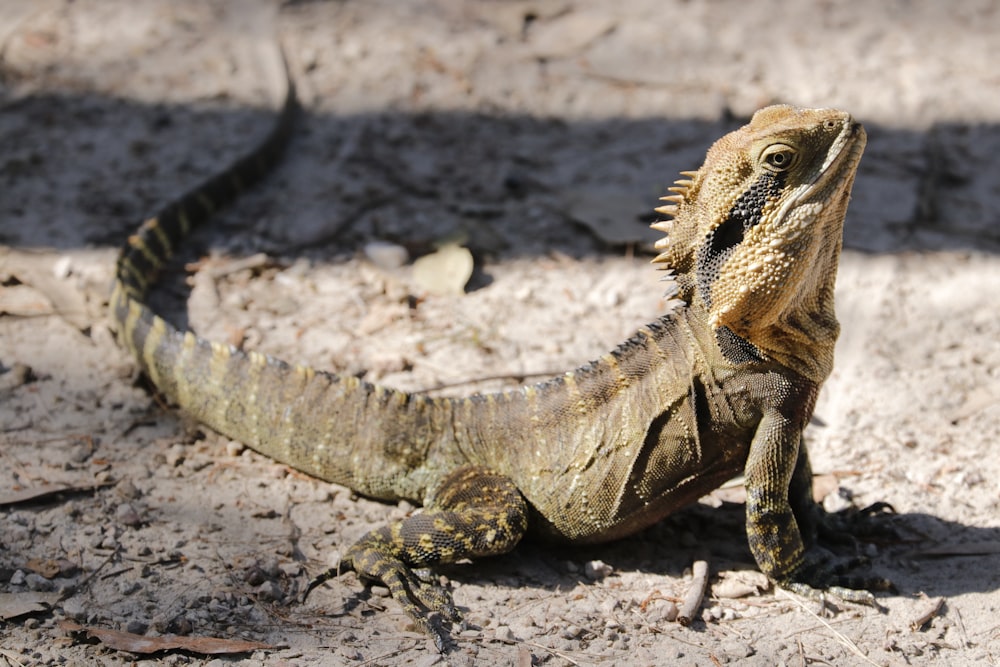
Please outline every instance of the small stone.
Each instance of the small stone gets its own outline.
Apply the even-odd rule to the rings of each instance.
[[[516,643],[516,637],[509,626],[502,625],[497,627],[494,634],[495,637],[498,641],[506,643]]]
[[[245,578],[246,583],[252,586],[258,586],[265,582],[267,578],[263,570],[259,566],[255,565],[246,571]]]
[[[78,598],[70,598],[60,603],[64,614],[68,617],[75,620],[82,621],[86,621],[86,608],[82,600]]]
[[[137,635],[145,635],[148,629],[148,624],[138,619],[133,619],[128,622],[126,626],[126,632]]]
[[[194,627],[190,620],[185,617],[181,617],[174,620],[168,624],[167,629],[169,633],[185,636],[190,635]]]
[[[295,562],[288,562],[280,565],[280,569],[282,574],[287,577],[291,578],[296,576],[300,573],[302,568],[300,564]]]
[[[43,576],[36,573],[30,573],[25,576],[25,583],[30,591],[43,592],[54,590],[54,584],[51,580],[47,579]]]
[[[226,445],[226,454],[231,457],[237,457],[241,455],[246,448],[242,443],[235,441],[229,441]]]
[[[277,558],[271,557],[262,562],[260,566],[269,578],[276,578],[280,576],[282,572],[281,571],[279,562]]]
[[[126,478],[124,479],[116,485],[115,490],[120,497],[126,500],[135,500],[141,497],[141,491],[133,484],[131,480]]]
[[[571,624],[565,628],[560,632],[560,636],[564,639],[570,640],[579,638],[584,632],[583,628],[573,624]]]
[[[132,504],[128,503],[121,503],[116,509],[116,519],[119,524],[134,528],[139,526],[143,523],[141,517]]]
[[[69,255],[64,255],[57,260],[53,265],[52,270],[54,277],[61,279],[67,278],[72,273],[72,259]]]
[[[586,577],[592,581],[596,581],[604,578],[613,573],[613,567],[600,560],[593,560],[587,562],[584,567],[584,573]]]
[[[130,595],[141,589],[141,585],[138,581],[123,579],[118,582],[118,587],[119,593],[123,596]]]
[[[25,584],[25,572],[19,569],[14,571],[10,578],[9,583],[13,586],[21,586]]]
[[[655,626],[662,626],[676,621],[679,611],[675,603],[669,600],[659,600],[650,605],[647,609],[645,616],[648,623]]]
[[[366,257],[379,268],[387,271],[397,269],[405,264],[409,258],[409,254],[405,247],[393,243],[382,241],[373,241],[364,246],[363,251]]]
[[[257,594],[259,600],[266,601],[280,601],[283,597],[283,592],[280,586],[275,581],[266,581],[257,588]]]
[[[822,504],[823,508],[829,513],[834,514],[849,509],[853,506],[851,501],[847,494],[841,489],[839,492],[831,493],[824,498]]]
[[[67,455],[68,460],[73,463],[80,464],[85,462],[90,458],[93,453],[93,443],[87,442],[77,441],[70,446]]]

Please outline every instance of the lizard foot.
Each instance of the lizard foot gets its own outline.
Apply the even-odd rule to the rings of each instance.
[[[303,603],[313,590],[324,583],[353,570],[361,579],[374,583],[380,582],[388,588],[391,595],[419,629],[432,637],[439,652],[445,653],[448,634],[431,620],[431,614],[436,613],[450,624],[461,623],[461,617],[448,590],[438,584],[423,578],[399,560],[377,552],[370,551],[360,554],[351,554],[338,566],[327,570],[316,577],[308,584],[299,601]],[[376,564],[375,568],[363,569],[359,564]]]
[[[460,622],[460,616],[448,591],[434,580],[421,578],[414,569],[471,558],[505,553],[515,546],[527,529],[528,505],[511,480],[489,469],[475,466],[464,466],[453,471],[441,481],[430,497],[423,511],[393,524],[370,531],[347,550],[340,570],[353,570],[363,579],[380,581],[388,588],[392,597],[420,629],[433,637],[439,652],[446,652],[448,634],[440,626],[441,621],[453,625]]]
[[[436,614],[440,619],[450,624],[460,623],[461,618],[449,591],[437,582],[420,578],[415,571],[401,560],[387,553],[376,545],[366,544],[364,539],[349,550],[345,558],[345,568],[354,570],[362,579],[380,582],[388,588],[391,596],[419,629],[432,637],[438,652],[446,652],[448,634],[432,616]]]

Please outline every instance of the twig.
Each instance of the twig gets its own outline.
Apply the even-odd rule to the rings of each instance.
[[[580,665],[580,663],[572,658],[566,653],[544,645],[531,641],[527,641],[525,644],[549,653],[565,660],[573,665]]]
[[[692,570],[693,576],[691,585],[679,609],[677,620],[682,626],[688,626],[696,616],[701,606],[706,588],[708,576],[708,563],[704,560],[698,560],[694,562]]]
[[[14,653],[5,649],[0,649],[0,655],[2,655],[8,660],[10,664],[16,667],[25,667],[25,663],[20,661],[18,656]]]
[[[828,630],[833,634],[836,639],[850,651],[856,655],[863,661],[875,667],[880,667],[880,665],[869,658],[860,649],[856,644],[836,629],[824,619],[810,609],[794,596],[779,587],[776,592],[781,594],[807,613],[812,616]]]
[[[971,645],[962,617],[960,610],[956,606],[956,608],[952,610],[955,614],[956,620],[960,630],[963,642],[963,647],[967,648]]]
[[[929,601],[928,608],[916,618],[910,622],[909,626],[912,631],[919,631],[934,618],[938,615],[944,603],[944,597],[938,597]]]

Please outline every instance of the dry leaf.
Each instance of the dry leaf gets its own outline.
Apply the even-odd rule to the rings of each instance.
[[[446,244],[435,252],[419,258],[413,263],[413,277],[419,287],[429,293],[440,295],[461,295],[472,274],[474,265],[472,254],[467,248],[454,244]]]
[[[11,491],[0,494],[0,506],[9,505],[27,502],[69,490],[71,487],[64,484],[49,484],[38,487],[34,487]]]
[[[28,561],[25,566],[31,570],[47,579],[52,579],[60,573],[61,567],[57,561],[50,559],[39,559],[35,558]]]
[[[5,314],[15,316],[27,317],[51,314],[54,309],[48,299],[39,291],[28,285],[14,285],[0,288],[0,315]]]
[[[262,649],[273,649],[278,647],[269,644],[240,640],[210,637],[167,635],[157,636],[146,636],[102,628],[84,626],[68,621],[61,621],[60,627],[69,632],[82,632],[95,639],[111,649],[140,654],[147,654],[170,650],[183,650],[208,655],[242,653]]]
[[[60,592],[24,592],[22,593],[0,593],[0,620],[6,620],[37,612],[46,611],[60,599]]]
[[[48,484],[38,487],[33,487],[19,490],[0,493],[0,506],[30,502],[61,493],[79,493],[90,492],[113,484],[113,482],[106,482],[102,483],[92,483],[77,485],[72,485],[59,483],[55,484]]]
[[[712,592],[715,597],[733,599],[758,595],[761,591],[769,588],[770,584],[765,575],[757,571],[745,570],[719,572],[719,581],[712,586]]]

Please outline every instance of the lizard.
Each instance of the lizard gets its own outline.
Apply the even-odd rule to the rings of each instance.
[[[409,393],[212,342],[170,324],[147,304],[147,295],[164,265],[188,233],[274,167],[291,135],[297,102],[291,77],[284,105],[270,134],[248,154],[144,221],[119,251],[109,309],[119,341],[167,400],[211,428],[301,472],[382,501],[407,500],[423,508],[400,521],[374,528],[346,550],[337,572],[353,570],[361,579],[382,582],[403,611],[445,651],[449,634],[442,626],[461,621],[448,590],[417,575],[425,567],[509,552],[526,536],[557,542],[591,544],[618,539],[644,529],[740,474],[746,486],[745,526],[749,549],[761,571],[779,586],[813,597],[830,592],[850,601],[876,605],[873,591],[892,589],[885,579],[853,573],[858,560],[836,560],[816,542],[827,516],[811,496],[812,476],[803,435],[820,389],[830,373],[839,326],[834,309],[834,285],[842,244],[842,226],[867,133],[846,111],[777,105],[756,111],[749,123],[714,142],[699,170],[683,172],[657,210],[663,217],[651,226],[663,233],[653,263],[670,276],[679,306],[655,319],[606,355],[559,376],[512,390],[449,399]]]

